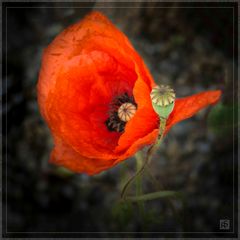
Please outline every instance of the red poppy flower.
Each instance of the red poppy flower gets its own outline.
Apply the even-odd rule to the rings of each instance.
[[[149,72],[142,59],[134,49],[126,36],[120,31],[104,16],[98,12],[92,12],[81,21],[69,27],[57,36],[51,44],[44,51],[38,84],[38,100],[42,116],[47,122],[53,136],[55,145],[51,155],[51,162],[65,167],[75,172],[82,172],[92,175],[107,169],[133,155],[141,148],[154,142],[158,133],[159,119],[152,107],[150,93],[155,84]],[[175,123],[190,117],[207,105],[216,103],[220,96],[220,91],[208,91],[188,97],[176,100],[174,109],[167,122],[166,133]],[[134,108],[134,113],[125,121],[119,118],[119,109],[124,103]]]

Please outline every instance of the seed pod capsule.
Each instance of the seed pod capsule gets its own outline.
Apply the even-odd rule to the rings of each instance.
[[[127,122],[133,117],[136,111],[136,106],[134,104],[130,103],[125,103],[121,105],[118,110],[118,116],[122,121]]]
[[[174,102],[176,96],[175,95],[174,90],[169,87],[170,86],[165,85],[161,85],[153,88],[150,95],[153,103],[154,103],[159,106],[166,106]]]
[[[159,116],[161,118],[168,118],[174,107],[174,102],[176,97],[175,93],[173,89],[166,85],[161,85],[153,88],[150,94],[151,100],[152,100],[152,104],[155,111]]]

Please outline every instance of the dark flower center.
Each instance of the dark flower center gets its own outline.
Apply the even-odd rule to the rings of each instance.
[[[106,125],[109,131],[113,131],[122,133],[124,131],[126,123],[134,115],[137,108],[137,105],[135,101],[133,96],[129,96],[127,92],[123,94],[114,98],[112,102],[110,104],[109,113],[109,117],[105,122]]]

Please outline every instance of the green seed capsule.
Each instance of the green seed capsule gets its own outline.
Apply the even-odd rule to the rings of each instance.
[[[161,85],[153,88],[150,95],[152,102],[153,107],[155,111],[159,116],[161,118],[168,118],[174,107],[174,103],[176,95],[175,94],[173,89],[166,85]]]

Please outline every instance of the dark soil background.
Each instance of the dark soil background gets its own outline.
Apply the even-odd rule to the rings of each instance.
[[[216,237],[221,236],[235,236],[230,233],[237,231],[236,181],[237,171],[237,81],[233,71],[237,68],[236,55],[233,49],[234,37],[233,4],[228,3],[204,4],[156,3],[106,4],[93,2],[88,4],[80,3],[61,4],[57,3],[8,3],[3,10],[3,55],[4,59],[2,96],[4,101],[2,112],[4,124],[3,129],[3,167],[3,232],[8,236],[15,236],[14,232],[21,236],[68,236],[70,232],[79,232],[73,236],[116,237],[135,237],[139,236],[152,237],[175,236],[179,237],[196,236]],[[148,66],[156,82],[173,86],[179,98],[209,89],[221,89],[223,93],[221,102],[214,107],[203,110],[192,118],[182,122],[173,127],[151,163],[150,169],[162,189],[180,191],[184,194],[184,199],[160,199],[145,203],[145,213],[140,212],[137,205],[119,204],[120,193],[124,183],[134,172],[135,164],[134,158],[94,177],[81,174],[74,174],[48,163],[49,154],[53,145],[49,130],[40,115],[36,99],[36,86],[43,48],[47,46],[61,30],[82,18],[93,9],[97,9],[110,18],[114,24],[127,35]],[[154,186],[146,173],[143,177],[145,192],[155,191]],[[229,220],[229,229],[220,229],[220,220]],[[53,232],[44,235],[39,232]],[[237,39],[235,31],[235,51]],[[125,179],[121,176],[125,170]],[[8,8],[13,6],[22,8]]]

